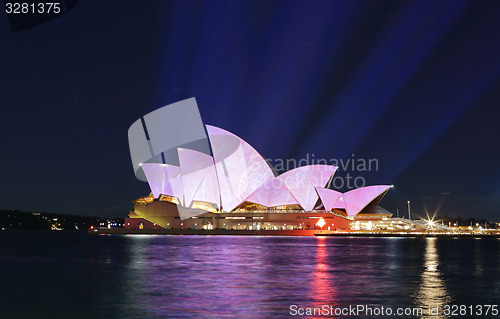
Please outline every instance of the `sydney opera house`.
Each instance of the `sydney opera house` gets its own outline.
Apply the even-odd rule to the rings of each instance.
[[[226,130],[213,126],[203,124],[195,99],[191,98],[155,110],[133,123],[128,132],[130,151],[134,171],[137,178],[148,183],[151,191],[150,195],[133,200],[134,208],[125,222],[125,227],[131,229],[179,229],[274,230],[307,230],[316,229],[341,230],[367,228],[373,222],[392,217],[391,213],[379,206],[379,202],[391,187],[383,185],[365,187],[351,190],[344,193],[328,188],[337,167],[329,165],[308,165],[295,168],[278,175],[268,162],[247,142]]]

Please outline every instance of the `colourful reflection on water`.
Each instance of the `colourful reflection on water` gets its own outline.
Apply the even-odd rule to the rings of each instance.
[[[237,313],[239,318],[253,318],[257,315],[266,316],[270,314],[287,313],[289,308],[287,301],[291,304],[300,299],[302,292],[297,290],[298,286],[307,287],[309,280],[308,268],[312,260],[299,258],[294,251],[294,247],[283,238],[262,244],[262,240],[257,238],[247,239],[247,245],[241,245],[239,238],[229,237],[219,238],[183,236],[170,239],[174,245],[166,245],[153,239],[147,247],[143,245],[142,239],[131,238],[131,261],[125,284],[129,288],[128,300],[148,316],[156,317],[166,315],[181,317],[212,318],[215,312],[218,318],[234,318]],[[296,272],[296,276],[289,275]]]
[[[439,309],[438,313],[442,313],[444,305],[450,305],[451,299],[447,292],[445,283],[442,278],[439,268],[439,258],[438,251],[436,247],[437,238],[426,238],[425,244],[424,261],[424,270],[421,275],[421,280],[417,300],[421,309]],[[447,318],[443,315],[429,316],[427,312],[422,318]]]
[[[324,237],[318,237],[316,246],[315,267],[312,282],[312,298],[314,298],[316,302],[316,306],[321,306],[326,301],[330,302],[335,299],[335,289],[333,281],[331,277],[330,266],[328,259],[329,252],[330,253],[334,254],[335,247],[329,247],[331,251],[328,251],[326,243],[327,239]]]
[[[500,240],[397,238],[363,238],[196,236],[91,236],[75,233],[28,233],[3,233],[0,248],[0,271],[3,275],[0,303],[3,318],[34,318],[51,313],[50,318],[128,318],[290,318],[290,306],[295,305],[306,308],[329,306],[340,308],[352,305],[367,305],[373,307],[425,307],[449,304],[497,304],[500,291]]]
[[[327,247],[327,237],[316,237],[315,267],[312,274],[310,299],[313,301],[312,304],[302,305],[305,307],[309,307],[321,312],[322,313],[330,307],[336,307],[336,299],[335,280],[333,276],[334,270],[334,266],[329,263],[329,256],[333,257],[335,254],[335,247],[331,246]],[[316,316],[315,318],[320,318]]]

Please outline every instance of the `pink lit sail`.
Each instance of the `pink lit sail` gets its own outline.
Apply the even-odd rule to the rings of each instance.
[[[282,180],[278,178],[274,178],[263,185],[253,192],[246,200],[246,201],[259,204],[268,207],[287,205],[299,204],[296,198],[292,195],[290,191]]]
[[[386,185],[380,185],[376,186],[370,186],[356,189],[343,193],[334,190],[318,187],[315,188],[326,210],[330,210],[334,208],[339,209],[345,209],[349,216],[353,216],[357,214],[365,208],[369,204],[378,198],[382,197],[391,187]]]
[[[334,204],[334,208],[342,209],[346,209],[346,202],[342,193],[341,195],[338,199],[336,203]]]
[[[172,165],[164,165],[165,170],[166,182],[165,182],[162,194],[168,195],[176,197],[180,200],[182,200],[183,193],[181,180],[180,179],[180,167]]]
[[[172,165],[153,163],[145,163],[141,165],[146,177],[149,185],[154,197],[158,198],[160,194],[162,194],[177,197],[181,202],[183,198],[182,182],[180,178],[180,168],[176,166]]]
[[[179,176],[170,180],[169,181],[164,190],[165,190],[165,195],[169,195],[178,198],[182,206],[183,204],[184,206],[184,191],[182,178],[179,173]]]
[[[382,196],[391,188],[391,186],[383,185],[378,185],[374,186],[371,186],[355,189],[342,194],[345,202],[345,208],[349,216],[353,216],[357,214],[373,201]]]
[[[316,191],[324,206],[325,210],[331,211],[334,208],[341,208],[339,207],[335,207],[335,205],[338,200],[342,195],[342,193],[337,191],[321,187],[315,187]]]
[[[222,129],[212,126],[206,126],[212,148],[219,184],[222,203],[222,208],[226,211],[231,211],[243,202],[254,192],[260,187],[270,180],[274,179],[274,174],[267,163],[261,155],[247,143],[236,135]]]
[[[278,179],[282,180],[291,193],[297,200],[302,208],[306,211],[311,211],[318,199],[318,195],[315,190],[315,187],[324,187],[335,172],[338,167],[327,165],[310,165],[299,167],[281,174]]]
[[[272,181],[268,181],[268,182],[261,186],[245,199],[245,201],[246,201],[269,207],[269,201],[272,188]]]
[[[163,192],[164,187],[167,182],[165,174],[165,169],[162,164],[152,163],[145,163],[141,165],[144,172],[151,190],[153,194],[154,198],[158,198]]]
[[[209,155],[196,151],[188,149],[179,148],[178,153],[183,184],[185,200],[185,206],[190,207],[193,200],[207,202],[216,204],[218,208],[220,204],[219,186],[217,179],[217,175],[214,167],[213,158]]]
[[[281,178],[275,178],[272,183],[272,187],[269,199],[269,207],[279,206],[286,205],[292,205],[299,204],[299,202],[291,192]]]

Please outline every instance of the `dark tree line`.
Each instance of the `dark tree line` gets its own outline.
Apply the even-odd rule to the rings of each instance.
[[[109,222],[123,225],[124,219],[122,218],[103,218],[92,216],[83,216],[67,214],[56,214],[41,212],[27,212],[16,210],[0,210],[0,228],[3,230],[50,230],[56,228],[66,230],[83,230],[85,231],[92,226],[97,227],[102,226],[103,222],[106,226]]]

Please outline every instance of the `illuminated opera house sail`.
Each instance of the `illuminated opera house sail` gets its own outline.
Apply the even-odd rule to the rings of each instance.
[[[367,186],[343,193],[327,188],[338,167],[329,165],[308,165],[295,168],[278,175],[268,162],[248,142],[221,128],[203,124],[195,99],[191,98],[161,108],[147,114],[132,124],[128,133],[130,152],[135,175],[139,180],[147,181],[151,190],[151,195],[134,200],[134,208],[126,222],[127,228],[206,229],[245,229],[250,230],[315,229],[319,219],[324,220],[327,229],[349,229],[356,220],[377,220],[393,215],[377,204],[392,186]]]

